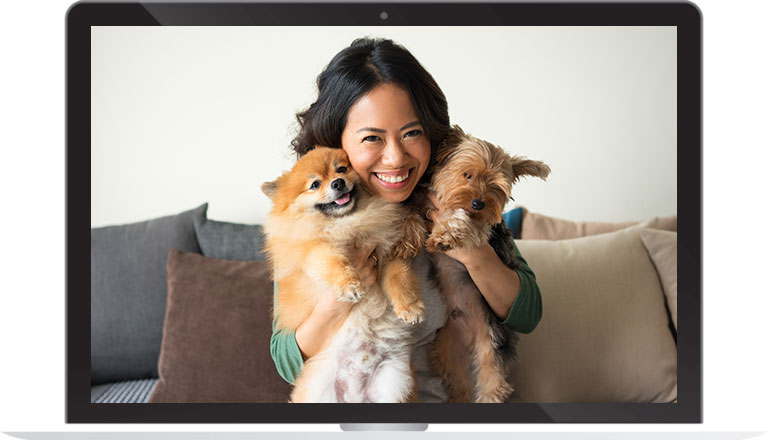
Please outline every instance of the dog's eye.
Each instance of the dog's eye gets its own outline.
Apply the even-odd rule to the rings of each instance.
[[[473,177],[467,173],[463,173],[463,176],[468,179],[470,179]]]
[[[320,187],[321,183],[321,181],[320,180],[316,180],[314,181],[313,181],[309,188],[310,190],[314,190]]]
[[[341,166],[336,169],[337,173],[346,173],[347,169],[347,167],[343,166]]]

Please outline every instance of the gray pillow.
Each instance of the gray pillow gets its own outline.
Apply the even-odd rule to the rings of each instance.
[[[266,255],[262,254],[264,238],[261,225],[240,224],[215,221],[204,218],[194,225],[198,242],[203,255],[210,258],[243,261],[249,261],[266,260]]]
[[[194,230],[194,224],[206,218],[207,203],[198,208],[175,215],[137,223],[91,229],[91,384],[142,378],[158,377],[157,363],[161,345],[167,293],[166,266],[169,250],[173,248],[186,252],[200,253]]]

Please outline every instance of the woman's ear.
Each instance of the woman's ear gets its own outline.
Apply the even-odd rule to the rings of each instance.
[[[261,189],[263,193],[269,197],[271,199],[273,199],[275,194],[276,194],[278,186],[277,184],[277,180],[274,181],[266,182],[261,185]]]

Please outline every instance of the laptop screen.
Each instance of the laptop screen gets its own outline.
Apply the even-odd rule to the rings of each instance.
[[[598,5],[455,5],[79,4],[68,17],[68,422],[467,422],[659,422],[700,420],[700,120],[699,16],[690,5]],[[294,167],[309,108],[321,105],[320,73],[329,71],[338,56],[361,38],[391,42],[411,54],[443,94],[449,124],[512,155],[537,161],[550,168],[546,180],[520,171],[500,212],[519,252],[517,301],[495,315],[516,338],[514,359],[503,362],[502,379],[512,390],[494,405],[449,405],[453,379],[435,370],[435,344],[453,310],[443,291],[427,302],[425,320],[408,331],[422,343],[405,358],[410,365],[421,362],[425,370],[412,376],[422,396],[399,406],[386,400],[342,398],[338,404],[289,404],[296,381],[312,361],[303,348],[279,346],[285,341],[301,346],[301,334],[276,337],[274,256],[264,252],[265,226],[275,203],[261,188]],[[388,188],[436,166],[429,155],[421,162],[408,145],[421,135],[428,152],[439,151],[424,114],[418,81],[413,89],[397,84],[410,100],[422,130],[364,133],[365,150],[348,149],[343,125],[337,140],[365,187],[378,178]],[[477,400],[485,373],[475,355],[469,355],[472,402]],[[374,114],[373,131],[399,123],[409,109]],[[325,106],[346,108],[340,124],[353,124],[364,92],[346,105],[342,99]],[[72,243],[84,233],[84,212],[90,212],[91,255]],[[407,174],[381,178],[388,163],[399,160]],[[335,125],[332,113],[316,124]],[[528,297],[539,306],[521,305]]]

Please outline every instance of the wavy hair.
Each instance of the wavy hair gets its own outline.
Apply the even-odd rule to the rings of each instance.
[[[318,145],[341,148],[341,136],[346,124],[349,110],[358,99],[379,85],[387,83],[396,84],[409,93],[413,105],[431,146],[431,166],[437,154],[437,148],[451,130],[446,97],[433,78],[407,49],[389,39],[365,37],[354,40],[350,46],[337,53],[317,78],[318,98],[307,108],[295,115],[301,129],[290,144],[299,157]]]

